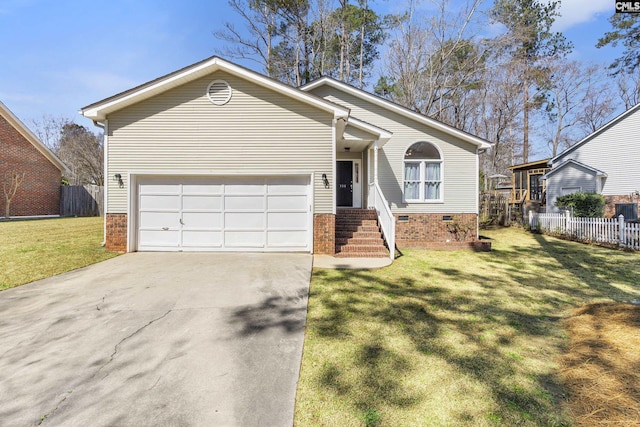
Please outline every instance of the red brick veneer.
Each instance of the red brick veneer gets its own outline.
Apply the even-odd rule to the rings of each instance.
[[[315,254],[326,254],[335,255],[335,214],[314,214],[314,237],[313,246]]]
[[[24,179],[10,205],[10,216],[55,215],[60,214],[60,197],[61,171],[54,165],[4,118],[0,115],[0,217],[5,215],[5,199],[2,186],[7,172],[16,171],[21,173],[25,172]]]
[[[329,254],[333,255],[335,252],[335,216],[332,214],[316,214],[314,217],[314,253],[323,254]],[[127,247],[127,214],[106,214],[106,226],[107,230],[106,241],[106,249],[113,251],[126,251]]]
[[[611,218],[615,216],[615,204],[620,203],[636,203],[636,205],[640,206],[640,196],[632,196],[628,195],[619,195],[605,196],[606,203],[604,216],[607,218]]]
[[[107,250],[121,252],[125,252],[127,249],[127,214],[106,214],[106,239],[105,246]]]
[[[461,247],[469,247],[469,243],[478,241],[477,228],[477,214],[396,214],[396,245],[400,248],[404,247],[419,248],[429,248],[449,246],[460,248]],[[399,216],[408,216],[408,221],[400,221]],[[444,216],[450,216],[452,220],[443,220]]]

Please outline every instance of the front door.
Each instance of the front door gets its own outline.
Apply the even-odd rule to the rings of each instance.
[[[342,207],[353,207],[353,161],[337,161],[337,166],[336,170],[337,178],[337,206]]]

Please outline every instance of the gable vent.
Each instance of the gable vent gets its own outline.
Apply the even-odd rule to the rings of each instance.
[[[230,86],[226,81],[222,80],[213,80],[209,85],[207,89],[207,96],[210,101],[215,105],[221,106],[227,103],[231,98],[232,94],[232,90]]]

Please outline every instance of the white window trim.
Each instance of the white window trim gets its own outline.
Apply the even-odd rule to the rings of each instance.
[[[402,185],[403,203],[426,204],[439,204],[444,203],[444,157],[441,150],[437,145],[431,142],[422,140],[420,141],[416,141],[407,147],[404,152],[402,166]],[[424,190],[426,163],[440,163],[440,199],[424,199]],[[419,194],[421,195],[421,199],[407,199],[405,196],[405,163],[420,163],[420,189]],[[407,150],[414,145],[421,142],[424,142],[432,145],[438,152],[441,158],[437,160],[431,159],[419,159],[421,158],[409,159],[405,158]]]

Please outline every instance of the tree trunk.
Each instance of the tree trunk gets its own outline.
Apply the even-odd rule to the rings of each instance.
[[[339,80],[344,81],[345,60],[346,48],[346,0],[341,0],[340,3],[342,11],[341,20],[340,50],[340,64]]]
[[[359,80],[359,88],[363,90],[363,76],[364,54],[364,41],[366,24],[367,10],[368,2],[365,0],[364,2],[362,23],[361,27],[360,42]]]
[[[524,94],[523,117],[523,136],[522,163],[528,163],[529,145],[529,111],[530,107],[529,102],[529,88],[528,83],[529,82],[525,81],[524,88]]]

